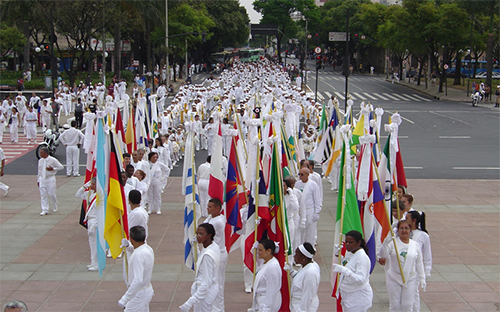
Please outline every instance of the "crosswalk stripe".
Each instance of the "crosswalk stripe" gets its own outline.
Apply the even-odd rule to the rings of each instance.
[[[326,94],[327,98],[331,99],[330,98],[332,97],[331,93],[330,93],[327,91],[323,92]]]
[[[408,101],[410,100],[406,98],[401,95],[394,93],[392,95],[397,98],[400,99],[402,99],[404,101]]]
[[[368,99],[366,98],[362,95],[361,94],[356,92],[351,92],[354,94],[358,97],[363,100],[364,100]]]
[[[375,95],[378,97],[379,97],[383,100],[387,100],[389,99],[377,93],[372,93]]]
[[[338,97],[342,100],[346,99],[345,98],[340,92],[335,92],[337,91],[334,92],[337,96]]]
[[[364,95],[365,95],[371,99],[374,100],[378,100],[378,99],[365,92],[364,91]]]
[[[412,96],[413,96],[420,99],[424,101],[432,101],[428,99],[427,99],[416,94],[412,94]]]
[[[411,101],[416,101],[420,102],[421,100],[417,98],[415,98],[408,94],[402,94],[400,95],[407,98]]]
[[[381,93],[385,95],[383,96],[386,96],[391,99],[396,100],[400,100],[397,98],[393,97],[393,96],[386,93]]]

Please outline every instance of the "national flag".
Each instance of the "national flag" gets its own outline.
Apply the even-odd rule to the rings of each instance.
[[[283,268],[291,252],[286,210],[283,191],[283,181],[281,167],[279,163],[279,156],[277,143],[273,144],[273,151],[271,165],[271,169],[269,185],[269,205],[271,213],[271,223],[268,232],[269,239],[279,243],[280,248],[279,252],[275,255],[282,268]],[[289,311],[289,295],[288,278],[288,271],[282,270],[282,285],[281,289],[282,299],[282,305],[280,311]]]
[[[398,138],[397,143],[396,162],[395,167],[396,165],[396,172],[397,184],[400,185],[404,186],[406,188],[408,187],[406,179],[405,171],[401,154],[399,140]]]
[[[343,143],[340,131],[340,124],[337,112],[335,107],[332,114],[332,118],[330,122],[330,126],[334,129],[334,135],[332,145],[332,151],[328,160],[327,168],[325,172],[325,176],[329,176],[334,164],[340,156],[342,148]]]
[[[336,137],[336,133],[339,123],[337,113],[334,107],[330,121],[321,141],[316,150],[313,159],[317,162],[323,164],[328,161],[334,158],[333,163],[340,154],[340,148],[336,150],[333,158],[332,157],[332,149],[334,148]]]
[[[120,111],[121,110],[117,109],[115,124],[116,134],[117,135],[118,147],[120,154],[123,154],[123,152],[126,148],[126,146],[125,141],[126,143],[125,133],[123,125],[123,122]]]
[[[97,229],[96,233],[97,239],[97,257],[99,273],[102,277],[102,272],[106,265],[106,252],[105,229],[105,222],[108,192],[107,179],[106,177],[109,175],[109,138],[104,131],[103,125],[105,120],[101,119],[97,119],[96,144],[95,148],[96,154],[95,159],[96,191],[95,204],[97,224]]]
[[[391,160],[390,143],[391,139],[391,135],[389,135],[382,154],[381,159],[378,166],[378,175],[380,183],[383,187],[383,191],[385,195],[386,208],[389,209],[387,213],[391,216],[391,204],[392,192],[397,190],[397,186],[394,185],[393,174],[393,168],[391,165],[392,161]]]
[[[134,120],[134,114],[131,112],[129,115],[129,117],[125,134],[125,141],[127,148],[127,153],[132,154],[137,148],[136,132]]]
[[[122,250],[120,247],[122,238],[128,238],[128,228],[126,204],[124,190],[122,185],[120,169],[121,167],[121,162],[117,153],[115,134],[110,131],[109,136],[110,153],[109,156],[109,180],[108,199],[106,205],[106,214],[104,236],[108,244],[111,255],[115,260],[118,257]]]
[[[255,273],[254,251],[252,251],[252,246],[261,239],[268,226],[269,221],[271,220],[265,183],[261,165],[258,159],[258,165],[259,171],[257,180],[252,182],[251,184],[248,201],[248,216],[246,225],[245,236],[244,264],[249,268],[249,270]],[[260,219],[259,224],[255,221]]]
[[[216,128],[218,133],[214,136],[213,146],[213,150],[211,159],[209,184],[208,195],[212,198],[216,198],[223,202],[224,202],[224,180],[222,160],[223,156],[221,151],[223,150],[221,124],[218,120]]]
[[[232,141],[228,163],[226,187],[226,202],[224,214],[226,217],[227,221],[225,229],[225,240],[226,248],[228,253],[233,250],[239,247],[239,244],[235,244],[241,235],[236,232],[243,227],[241,217],[240,210],[245,203],[246,205],[246,199],[240,174],[241,171],[237,159],[237,150],[236,152],[238,136],[232,138]]]
[[[191,245],[191,238],[195,236],[197,225],[197,220],[201,215],[199,195],[197,185],[197,179],[195,169],[193,143],[192,145],[194,133],[192,131],[188,131],[188,135],[186,141],[186,151],[184,163],[184,168],[186,169],[183,175],[183,183],[184,187],[183,192],[185,196],[184,223],[184,262],[187,267],[193,270],[195,269],[195,259],[196,247]]]
[[[344,143],[342,149],[340,169],[339,180],[339,193],[337,205],[337,211],[334,242],[334,246],[339,246],[343,249],[345,249],[343,242],[345,238],[345,233],[354,230],[364,233],[361,223],[358,205],[354,185],[354,181],[352,173],[352,161],[350,158],[350,148],[348,140],[344,139]],[[338,289],[338,284],[337,280],[338,274],[332,272],[332,285],[334,286],[332,296],[337,298],[337,306],[339,306],[340,301]],[[337,247],[334,247],[333,263],[338,263],[338,258],[335,253]]]
[[[151,105],[151,125],[150,130],[151,128],[151,134],[150,138],[156,138],[158,134],[158,118],[157,99],[157,95],[155,94],[156,95],[152,95],[149,97]]]
[[[86,169],[84,181],[86,183],[90,181],[95,175],[96,146],[97,141],[96,130],[96,124],[92,121],[88,121],[92,123],[92,136],[90,141],[89,146],[86,150],[87,157],[86,162]],[[87,210],[87,201],[83,199],[80,214],[79,224],[86,228],[87,228],[85,217]]]

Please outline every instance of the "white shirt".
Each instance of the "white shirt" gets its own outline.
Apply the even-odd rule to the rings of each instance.
[[[262,312],[270,312],[279,311],[281,304],[281,292],[282,270],[278,261],[274,256],[268,262],[263,264],[258,270],[255,279],[254,288],[254,292],[252,308],[257,311]]]
[[[151,286],[151,278],[153,270],[154,262],[154,253],[151,247],[145,243],[136,249],[133,249],[132,254],[129,260],[128,267],[128,289],[126,293],[122,296],[121,301],[128,303],[137,293],[141,289],[147,288]]]
[[[313,171],[312,175],[311,173],[309,177],[309,178],[314,181],[318,185],[319,191],[320,200],[320,204],[322,207],[323,195],[323,188],[321,175],[318,173]]]
[[[138,207],[134,208],[128,216],[128,221],[129,229],[135,226],[141,226],[145,228],[146,234],[146,240],[148,236],[148,224],[149,216],[147,212],[144,207],[140,206]]]
[[[302,191],[302,199],[306,209],[314,209],[315,213],[319,214],[321,210],[320,201],[319,188],[317,184],[313,181],[309,180],[305,183],[300,180],[296,182],[295,187]],[[306,188],[306,185],[310,185]]]
[[[206,162],[205,162],[198,167],[198,171],[197,174],[199,179],[209,180],[210,176],[210,163]]]
[[[55,176],[58,170],[62,170],[63,168],[62,164],[55,158],[51,156],[46,157],[48,158],[40,158],[38,161],[38,173],[37,182],[41,182],[44,180]],[[45,169],[50,166],[54,169],[51,172]]]
[[[293,279],[290,291],[291,297],[291,305],[290,303],[291,312],[296,312],[309,311],[309,308],[314,299],[317,299],[317,292],[320,280],[320,269],[318,265],[314,261],[299,270]]]
[[[353,253],[347,251],[344,260],[346,263],[344,266],[352,272],[349,276],[342,274],[340,285],[340,289],[344,291],[356,291],[360,290],[367,285],[369,285],[369,280],[371,264],[370,260],[363,248]]]
[[[214,226],[215,232],[214,240],[213,240],[220,248],[221,252],[225,252],[226,251],[225,242],[225,229],[226,221],[225,216],[221,214],[221,215],[218,216],[214,218],[210,215],[207,218],[203,223],[208,223]]]
[[[73,127],[67,130],[66,130],[61,134],[59,138],[61,143],[62,143],[67,146],[77,146],[77,144],[82,144],[85,137],[81,131]]]

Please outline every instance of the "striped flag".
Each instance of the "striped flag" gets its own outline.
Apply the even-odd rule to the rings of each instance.
[[[195,235],[197,226],[197,220],[201,215],[199,195],[197,185],[197,179],[195,170],[193,143],[193,132],[188,130],[188,135],[186,141],[186,151],[184,163],[185,172],[183,176],[183,182],[184,188],[183,193],[185,196],[184,223],[183,225],[184,229],[184,262],[187,267],[193,270],[195,269],[195,259],[196,247],[191,245],[191,238]]]
[[[218,121],[216,126],[217,132],[214,138],[213,145],[213,150],[211,159],[209,185],[208,194],[211,198],[215,198],[219,199],[223,204],[224,200],[224,180],[222,160],[223,157],[222,152],[223,149],[221,125],[219,121]]]
[[[132,154],[137,148],[136,132],[134,120],[134,114],[131,112],[129,115],[129,117],[125,134],[125,141],[127,148],[127,153]]]
[[[96,133],[97,135],[95,164],[96,174],[96,192],[95,207],[97,215],[97,256],[99,273],[102,278],[102,272],[106,265],[106,257],[105,224],[107,197],[107,177],[109,174],[109,138],[105,133],[103,127],[104,119],[97,119],[97,129]]]

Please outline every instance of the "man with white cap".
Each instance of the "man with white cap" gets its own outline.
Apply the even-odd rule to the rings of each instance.
[[[77,129],[77,121],[73,120],[71,123],[71,128],[64,131],[60,136],[60,142],[66,146],[66,153],[67,173],[67,177],[71,176],[72,172],[74,177],[80,176],[79,171],[79,147],[82,143],[85,137],[81,131]]]

